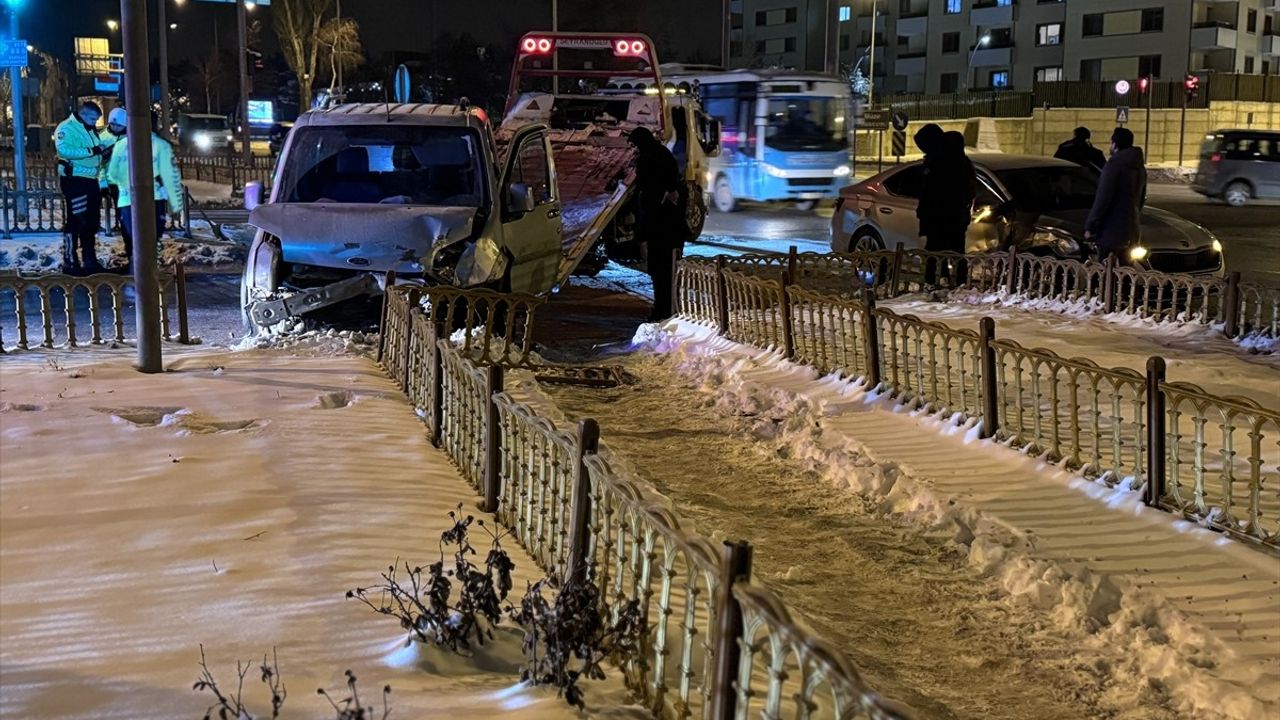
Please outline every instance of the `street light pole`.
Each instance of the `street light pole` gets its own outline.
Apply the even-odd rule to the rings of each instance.
[[[159,70],[159,76],[161,100],[161,133],[167,137],[170,133],[171,123],[170,96],[167,37],[169,29],[166,17],[166,5],[169,0],[157,0],[157,17],[159,33],[158,40]]]
[[[986,45],[990,40],[990,34],[984,34],[978,38],[970,54],[966,72],[966,90],[971,89],[973,84],[972,80],[973,68],[973,64],[977,50]]]
[[[559,80],[558,71],[559,67],[558,60],[558,42],[553,49],[553,71],[557,71],[553,76],[553,95],[559,94]],[[558,0],[551,0],[552,18],[552,33],[558,32]]]
[[[144,373],[162,373],[160,294],[158,271],[157,224],[154,193],[155,179],[152,159],[146,0],[120,0],[122,33],[125,63],[126,108],[129,131],[128,143],[129,183],[134,263],[134,283],[136,291],[137,358],[136,369]]]
[[[878,0],[872,0],[873,10],[871,29],[870,57],[868,85],[868,107],[874,107],[875,54],[878,16]]]
[[[25,153],[25,125],[23,107],[24,88],[21,76],[21,68],[13,65],[10,69],[12,116],[14,126],[15,182],[17,193],[17,214],[20,219],[27,219],[27,206],[25,200],[25,192],[27,188]],[[19,1],[9,0],[10,28],[10,39],[15,40],[20,39],[19,31],[18,10]]]
[[[249,83],[247,57],[247,33],[246,0],[236,0],[238,33],[239,63],[240,90],[239,111],[241,125],[242,145],[242,157],[246,167],[251,166],[252,162],[252,150],[250,140],[250,128],[248,115]]]

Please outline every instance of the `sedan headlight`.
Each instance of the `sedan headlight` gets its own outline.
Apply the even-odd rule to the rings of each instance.
[[[1148,249],[1140,245],[1132,247],[1129,252],[1129,258],[1134,261],[1141,261],[1148,257],[1149,253]]]
[[[763,168],[768,175],[781,178],[786,177],[786,172],[784,169],[768,164],[763,164]]]
[[[1215,237],[1212,242],[1212,247],[1213,251],[1219,254],[1223,252],[1223,247],[1220,241]]]
[[[851,173],[851,167],[848,165],[841,165],[833,169],[833,176],[838,177],[848,177]]]
[[[1029,237],[1030,243],[1033,247],[1050,247],[1060,256],[1078,256],[1080,252],[1080,246],[1078,241],[1068,233],[1058,229],[1043,227],[1035,227]]]

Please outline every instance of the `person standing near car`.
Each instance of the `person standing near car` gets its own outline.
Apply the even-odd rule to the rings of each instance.
[[[675,263],[682,253],[687,231],[682,194],[684,183],[674,156],[647,128],[639,127],[629,134],[628,141],[637,151],[636,174],[635,184],[639,195],[636,230],[636,237],[646,245],[648,271],[653,281],[654,303],[649,321],[660,321],[672,316],[672,295]]]
[[[181,188],[181,178],[172,147],[169,142],[153,129],[149,134],[152,152],[152,174],[155,180],[155,201],[157,244],[162,236],[165,225],[165,218],[171,213],[175,216],[180,216],[183,209],[184,195]],[[134,247],[131,220],[131,207],[132,201],[129,180],[128,148],[130,141],[144,141],[149,137],[145,128],[140,131],[129,131],[115,146],[108,168],[108,180],[119,189],[118,207],[120,221],[125,241],[126,264],[123,269],[126,273],[131,270]],[[151,124],[157,124],[154,111]]]
[[[1053,157],[1101,171],[1107,160],[1102,151],[1091,144],[1091,131],[1084,126],[1075,128],[1072,139],[1060,144]]]
[[[103,269],[96,256],[96,235],[100,227],[101,198],[100,175],[105,150],[97,129],[97,123],[102,116],[101,108],[93,101],[85,101],[77,112],[57,126],[54,136],[59,170],[59,184],[65,203],[65,231],[70,235],[71,243],[67,251],[66,263],[70,272],[100,273]]]
[[[110,207],[116,207],[118,202],[119,188],[108,181],[107,172],[114,147],[125,136],[127,121],[127,113],[123,107],[115,107],[108,114],[106,133],[100,135],[104,150],[101,168],[99,175],[99,182],[103,203],[110,203]],[[120,223],[117,215],[115,229],[119,229]]]
[[[963,136],[957,133],[951,138],[937,124],[928,123],[914,135],[915,144],[925,153],[923,164],[923,176],[916,213],[920,235],[925,238],[925,249],[934,252],[964,252],[966,231],[971,219],[976,183],[976,175],[972,164],[964,154]],[[944,277],[951,277],[947,263],[926,262],[925,285],[936,285],[939,263]]]
[[[1134,146],[1134,136],[1131,130],[1117,126],[1111,137],[1111,156],[1102,169],[1094,201],[1085,223],[1085,238],[1097,247],[1099,260],[1104,261],[1113,255],[1121,265],[1128,261],[1130,250],[1139,244],[1141,237],[1141,213],[1146,197],[1146,172],[1143,150]]]

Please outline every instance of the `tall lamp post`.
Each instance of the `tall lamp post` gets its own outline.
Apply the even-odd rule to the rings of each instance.
[[[966,89],[972,87],[972,82],[971,78],[973,71],[973,64],[977,51],[982,47],[984,47],[990,43],[991,35],[988,33],[982,35],[975,44],[970,54],[966,71]]]
[[[871,28],[870,57],[868,81],[868,107],[874,107],[874,92],[875,56],[878,16],[878,0],[872,0],[872,4],[873,10]]]
[[[25,124],[23,110],[23,87],[20,67],[15,65],[9,68],[11,87],[12,115],[14,130],[15,184],[17,192],[17,214],[20,219],[25,219],[27,215],[27,206],[25,201],[26,181],[25,142]],[[10,39],[15,41],[20,39],[18,13],[25,0],[4,0],[9,10],[10,24]]]

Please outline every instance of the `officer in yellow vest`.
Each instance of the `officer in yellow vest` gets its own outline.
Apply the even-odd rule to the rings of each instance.
[[[131,266],[134,250],[132,234],[132,199],[129,181],[128,147],[131,142],[144,142],[150,140],[152,155],[152,174],[155,180],[154,190],[156,219],[156,235],[158,244],[165,227],[165,218],[171,214],[176,218],[181,216],[185,199],[181,184],[181,176],[171,144],[157,132],[146,127],[128,130],[126,135],[115,146],[107,171],[107,181],[118,189],[118,205],[120,222],[125,241],[126,259],[126,270]],[[152,125],[158,124],[153,111]]]
[[[59,176],[60,188],[65,199],[66,231],[71,235],[72,245],[66,259],[69,270],[91,273],[103,271],[96,255],[96,234],[99,230],[101,205],[99,177],[103,162],[104,148],[96,126],[102,115],[101,109],[96,103],[89,101],[83,104],[77,112],[57,126],[54,137],[60,171]],[[78,260],[75,252],[78,248]]]

